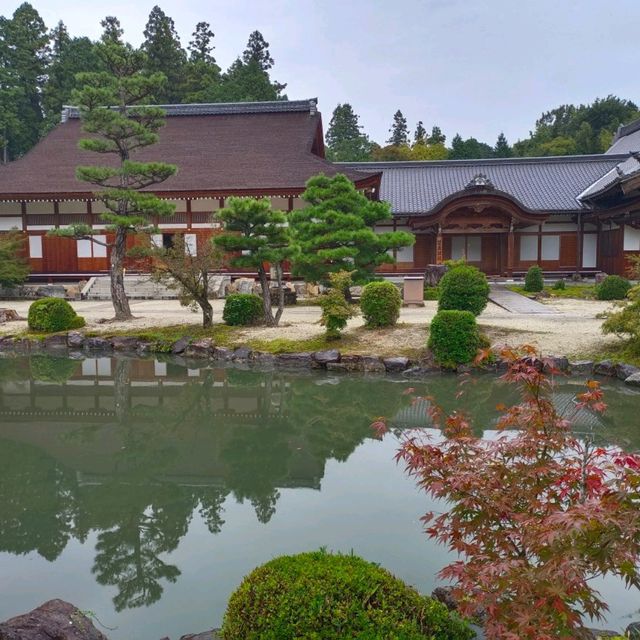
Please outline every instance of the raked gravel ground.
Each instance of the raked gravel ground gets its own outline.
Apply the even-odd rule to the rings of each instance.
[[[600,329],[602,321],[595,316],[611,307],[611,303],[587,300],[554,299],[544,302],[558,313],[546,315],[512,314],[490,302],[478,321],[494,344],[533,344],[547,354],[559,354],[573,356],[591,352],[616,341],[614,337],[603,336]],[[177,300],[147,300],[130,302],[135,319],[127,323],[103,322],[114,314],[111,303],[103,301],[83,301],[71,302],[76,311],[86,319],[88,328],[105,332],[124,329],[142,329],[157,326],[181,324],[199,324],[200,315],[180,306]],[[399,327],[383,331],[363,331],[358,329],[363,323],[360,317],[349,321],[347,332],[356,331],[359,337],[356,351],[385,354],[420,348],[425,345],[426,327],[437,311],[437,302],[426,302],[424,308],[402,308]],[[259,327],[243,330],[239,338],[271,338],[304,339],[323,334],[323,329],[318,323],[320,312],[319,306],[286,307],[280,327],[274,328]],[[0,306],[15,309],[21,316],[26,317],[29,305],[27,301],[0,301]],[[27,329],[25,320],[0,325],[0,334],[14,333]],[[224,300],[211,301],[214,307],[214,322],[221,322]]]

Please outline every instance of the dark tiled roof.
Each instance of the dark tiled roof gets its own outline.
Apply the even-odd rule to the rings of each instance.
[[[630,155],[623,161],[619,163],[612,169],[582,192],[579,196],[580,201],[587,201],[607,192],[610,192],[611,188],[624,182],[640,173],[640,152],[635,155]]]
[[[606,154],[614,154],[636,152],[640,151],[640,119],[623,126],[620,126],[615,136],[611,147],[607,150]]]
[[[247,114],[264,113],[315,112],[317,104],[317,98],[306,100],[289,100],[257,102],[215,103],[181,104],[158,105],[164,110],[167,116],[202,115]],[[62,120],[80,117],[79,109],[74,106],[63,106]]]
[[[344,163],[344,167],[367,172],[383,171],[379,197],[391,204],[395,214],[413,214],[428,213],[437,208],[444,199],[459,193],[463,194],[466,186],[481,173],[490,180],[494,189],[510,195],[526,208],[533,211],[570,211],[582,209],[577,196],[627,156],[602,155],[529,158],[412,162],[358,163]]]
[[[134,155],[133,159],[143,161],[163,161],[178,165],[178,173],[155,188],[159,192],[223,192],[272,190],[299,191],[310,177],[321,172],[330,175],[346,173],[351,180],[362,180],[370,177],[368,172],[363,173],[336,166],[311,151],[321,125],[321,118],[315,107],[315,101],[307,101],[221,105],[173,105],[164,127],[159,131],[160,142]],[[91,185],[75,179],[75,170],[78,165],[106,164],[115,159],[78,149],[78,140],[83,137],[80,119],[68,116],[66,121],[57,126],[23,157],[0,168],[0,200],[18,196],[36,197],[40,194],[85,194],[93,191]]]

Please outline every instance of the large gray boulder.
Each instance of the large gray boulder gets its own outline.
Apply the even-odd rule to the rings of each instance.
[[[108,640],[106,636],[96,629],[91,620],[72,604],[55,598],[43,604],[29,612],[10,619],[0,624],[0,640]]]

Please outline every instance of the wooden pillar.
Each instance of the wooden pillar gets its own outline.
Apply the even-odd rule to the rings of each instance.
[[[186,202],[186,219],[187,229],[191,230],[193,227],[193,220],[191,204],[191,199],[187,197]]]
[[[583,222],[581,214],[577,214],[577,234],[576,243],[577,241],[576,250],[576,269],[575,274],[578,278],[582,269],[583,263]]]
[[[513,274],[515,248],[514,222],[512,217],[510,222],[507,243],[507,276],[512,278]]]
[[[435,260],[436,264],[443,264],[444,260],[443,255],[443,244],[442,229],[441,225],[438,225],[436,240],[436,251]]]

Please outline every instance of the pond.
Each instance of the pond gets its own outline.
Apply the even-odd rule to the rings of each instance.
[[[81,360],[41,356],[0,360],[0,621],[58,596],[95,615],[113,640],[174,638],[220,625],[228,596],[250,570],[276,555],[321,548],[354,553],[379,563],[426,594],[436,585],[435,574],[450,558],[422,532],[419,517],[433,506],[394,461],[400,431],[413,426],[429,427],[424,403],[413,404],[403,392],[410,384],[404,379],[240,370],[150,359],[89,358]],[[479,429],[492,429],[497,403],[510,401],[501,382],[489,375],[472,379],[460,400],[455,398],[459,380],[452,376],[435,376],[427,381],[410,383],[418,395],[431,395],[446,408],[463,405],[474,415]],[[611,410],[603,417],[583,412],[576,429],[602,442],[615,442],[633,450],[640,450],[639,394],[613,382],[604,384]],[[624,628],[638,607],[638,595],[612,580],[601,582],[601,591],[611,607],[609,626]],[[558,385],[554,400],[561,407],[570,407],[582,381],[569,378]],[[378,416],[390,416],[394,429],[381,440],[375,439],[369,425]]]

